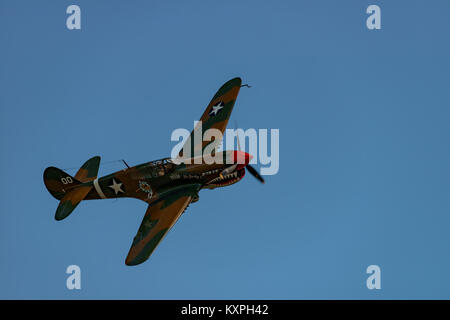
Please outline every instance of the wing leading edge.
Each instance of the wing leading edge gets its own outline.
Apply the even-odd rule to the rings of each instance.
[[[193,197],[197,194],[201,187],[198,183],[181,186],[164,196],[158,201],[149,205],[138,231],[134,239],[125,262],[127,265],[131,266],[140,264],[147,260],[167,233],[180,217],[191,201]]]

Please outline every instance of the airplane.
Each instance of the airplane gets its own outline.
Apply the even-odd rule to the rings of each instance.
[[[124,162],[127,168],[99,178],[97,176],[100,163],[100,157],[96,156],[86,161],[73,177],[62,170],[55,167],[46,168],[43,175],[45,185],[50,194],[55,198],[60,201],[55,214],[55,219],[59,221],[68,217],[82,200],[122,198],[126,197],[139,199],[148,203],[148,207],[124,263],[129,266],[135,266],[146,261],[172,227],[190,204],[199,200],[199,191],[203,189],[213,189],[228,186],[236,183],[244,177],[246,169],[263,184],[264,180],[260,175],[249,163],[252,158],[250,154],[240,150],[239,137],[238,138],[238,150],[231,150],[214,153],[218,158],[224,160],[208,163],[202,159],[198,159],[196,155],[212,142],[194,139],[194,134],[200,134],[200,138],[207,129],[218,129],[223,135],[239,92],[240,88],[248,85],[241,85],[241,79],[237,77],[226,82],[215,94],[176,158],[165,158],[130,167]]]

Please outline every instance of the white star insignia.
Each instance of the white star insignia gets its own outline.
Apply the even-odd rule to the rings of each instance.
[[[121,188],[121,187],[123,183],[117,183],[113,177],[113,184],[110,186],[108,186],[114,190],[116,195],[120,192],[124,193],[124,192]]]
[[[212,108],[209,114],[210,116],[215,115],[213,116],[217,115],[217,114],[224,106],[223,102],[222,101],[217,104],[213,106],[212,107]]]

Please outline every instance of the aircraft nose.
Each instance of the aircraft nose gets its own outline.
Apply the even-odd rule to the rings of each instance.
[[[253,156],[246,152],[240,151],[234,151],[234,155],[235,163],[240,164],[246,165],[250,162],[253,157]]]

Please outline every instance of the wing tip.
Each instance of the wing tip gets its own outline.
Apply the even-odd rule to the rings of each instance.
[[[240,77],[236,77],[228,81],[228,83],[232,84],[236,86],[241,86],[242,82],[242,79]]]
[[[130,266],[135,266],[140,264],[144,262],[146,260],[142,261],[138,261],[140,260],[136,259],[136,257],[132,257],[129,255],[128,255],[125,261],[125,265]]]
[[[140,257],[136,257],[130,258],[132,257],[127,257],[125,261],[125,265],[130,266],[136,266],[141,264],[148,260],[148,257],[147,257],[143,259],[139,258]]]
[[[125,263],[125,265],[130,266],[135,266],[139,264],[140,263],[133,263],[133,261],[130,261],[126,260]]]
[[[223,84],[219,89],[214,96],[212,100],[213,101],[220,96],[233,89],[237,87],[238,88],[240,89],[242,82],[241,78],[240,77],[236,77],[232,79]],[[239,90],[236,91],[239,92]]]

